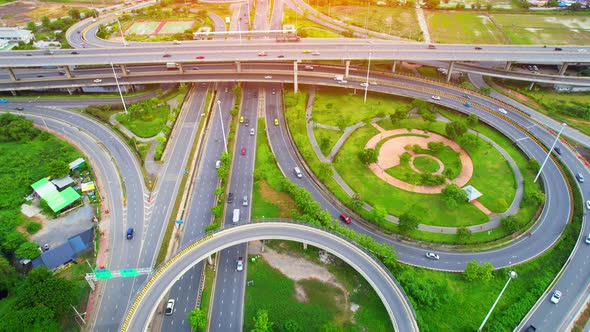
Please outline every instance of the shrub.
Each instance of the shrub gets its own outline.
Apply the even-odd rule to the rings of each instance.
[[[32,234],[34,234],[38,232],[42,227],[43,226],[39,223],[35,222],[30,222],[26,225],[26,229],[27,233]]]

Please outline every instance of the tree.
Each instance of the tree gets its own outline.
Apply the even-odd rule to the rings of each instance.
[[[269,321],[268,314],[269,313],[265,310],[258,310],[256,317],[254,317],[254,328],[250,331],[253,332],[270,332],[272,331],[273,323]]]
[[[483,281],[489,281],[494,278],[493,277],[493,272],[494,268],[492,264],[488,262],[486,262],[481,266],[480,267],[478,273],[478,278]]]
[[[387,213],[386,209],[382,207],[375,205],[377,206],[374,206],[373,210],[371,210],[370,214],[374,221],[381,223],[385,221],[385,216],[386,218]]]
[[[351,198],[350,201],[350,203],[353,209],[358,210],[362,205],[362,198],[360,194],[356,193],[354,193]]]
[[[26,26],[27,30],[29,30],[34,33],[37,32],[38,29],[36,23],[31,21],[27,22]]]
[[[19,247],[15,252],[16,257],[21,258],[29,259],[33,259],[37,257],[41,254],[38,244],[34,242],[28,241],[19,246]]]
[[[323,151],[328,150],[330,147],[332,143],[330,138],[328,137],[321,137],[319,143],[320,149]]]
[[[0,321],[0,332],[19,331],[59,331],[59,325],[55,313],[50,309],[42,305],[34,305],[36,306],[26,307],[19,309],[12,309],[7,311]]]
[[[472,113],[468,115],[467,120],[467,124],[471,127],[473,127],[478,124],[479,121],[478,116]]]
[[[468,239],[472,236],[472,232],[469,228],[465,227],[459,227],[456,232],[458,242],[462,244],[466,243]]]
[[[471,133],[467,132],[459,137],[458,139],[458,143],[467,150],[474,151],[479,147],[480,142],[477,136]]]
[[[68,15],[72,18],[78,20],[80,19],[80,10],[77,8],[72,8],[68,10]]]
[[[69,164],[62,160],[53,160],[49,162],[48,167],[48,173],[51,177],[56,178],[61,178],[69,174],[70,168],[69,169]]]
[[[378,160],[378,152],[374,149],[363,149],[365,150],[359,152],[358,155],[359,158],[363,163],[369,165],[367,164],[376,163]]]
[[[76,302],[75,286],[74,282],[67,279],[58,277],[44,267],[39,267],[30,271],[21,287],[20,291],[17,297],[16,308],[20,309],[39,305],[44,306],[56,313],[57,317],[60,317],[71,311],[71,306]]]
[[[343,332],[344,330],[342,327],[333,322],[329,322],[325,324],[320,328],[320,331],[322,332]]]
[[[10,290],[14,285],[18,279],[18,277],[15,269],[6,258],[2,255],[0,255],[0,291],[6,290]]]
[[[318,172],[318,178],[320,178],[322,180],[326,180],[333,176],[333,172],[334,173],[330,163],[321,163]]]
[[[41,19],[42,27],[47,30],[51,29],[50,28],[51,21],[50,20],[47,16],[43,16]]]
[[[424,8],[433,9],[437,8],[440,4],[440,0],[426,0],[425,4],[423,6]]]
[[[545,194],[542,192],[538,190],[525,190],[525,192],[523,198],[524,202],[530,205],[538,205],[544,203],[545,199]]]
[[[419,229],[418,228],[419,222],[417,216],[416,216],[409,211],[407,211],[399,217],[399,226],[400,232],[406,234],[413,230]]]
[[[501,227],[502,227],[506,230],[511,233],[513,233],[519,230],[520,228],[520,223],[518,219],[517,219],[515,215],[510,215],[501,219]]]
[[[400,155],[400,164],[408,164],[412,157],[408,152],[405,152]]]
[[[9,113],[5,113],[0,116],[0,142],[22,141],[29,141],[35,138],[41,131],[33,127],[33,121],[25,118],[21,116],[14,115]]]
[[[299,325],[298,323],[292,320],[287,320],[284,325],[284,329],[282,329],[286,332],[303,332],[303,330]]]
[[[481,86],[479,89],[481,93],[488,95],[491,93],[491,88],[487,86]]]
[[[441,151],[445,146],[446,145],[442,142],[438,141],[432,141],[427,143],[427,148],[433,152],[433,153],[437,153]]]
[[[205,330],[207,323],[207,314],[199,309],[194,309],[189,312],[188,317],[189,323],[192,329],[198,332],[203,331]]]
[[[478,274],[479,266],[475,259],[472,261],[468,262],[465,271],[464,269],[464,274],[465,278],[469,281],[473,281],[477,279],[478,278]]]
[[[539,163],[536,159],[529,159],[527,163],[527,169],[528,169],[533,172],[538,172],[540,168],[540,164]]]
[[[390,115],[390,119],[393,125],[395,125],[399,124],[400,121],[405,119],[408,117],[409,111],[409,110],[398,109],[394,113]]]
[[[427,126],[429,126],[436,121],[436,115],[432,112],[428,111],[424,111],[423,113],[422,111],[422,118],[426,123],[427,121]]]
[[[457,184],[453,183],[449,183],[441,192],[447,203],[448,204],[455,206],[460,203],[468,201],[467,200],[467,196],[464,190],[461,189]]]
[[[462,135],[467,132],[467,127],[464,122],[457,121],[454,121],[450,122],[445,125],[445,129],[446,133],[449,138],[454,139]]]
[[[22,244],[28,241],[26,237],[26,236],[15,230],[12,231],[8,233],[7,232],[4,242],[0,244],[5,251],[14,252]]]

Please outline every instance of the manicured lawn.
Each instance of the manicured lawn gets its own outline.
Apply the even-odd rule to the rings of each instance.
[[[504,44],[505,40],[502,34],[487,17],[477,13],[446,11],[445,12],[424,10],[430,34],[434,42],[439,43],[461,43]]]
[[[493,19],[503,32],[510,37],[511,41],[516,44],[533,44],[542,45],[546,44],[553,45],[590,45],[590,17],[583,15],[578,16],[570,15],[544,15],[510,14],[494,14]]]
[[[342,89],[327,88],[316,89],[312,113],[312,120],[318,123],[340,127],[348,127],[360,122],[369,123],[372,118],[388,116],[393,113],[398,109],[407,109],[411,108],[405,98],[373,93],[369,94],[366,105],[363,102],[363,98],[362,94],[343,94]]]
[[[316,139],[321,150],[324,156],[328,156],[331,151],[333,147],[341,136],[342,136],[343,132],[339,130],[323,129],[325,128],[314,127],[313,131]],[[328,142],[330,144],[324,144],[324,142]]]
[[[440,166],[437,161],[436,161],[431,158],[423,156],[418,156],[420,157],[415,158],[413,162],[413,165],[419,170],[423,172],[430,173],[437,172],[440,168]]]
[[[369,205],[383,207],[392,215],[398,216],[410,210],[419,217],[420,223],[441,226],[464,226],[484,223],[488,220],[487,216],[470,204],[463,204],[455,209],[448,209],[440,194],[429,195],[410,192],[391,186],[379,178],[362,163],[357,156],[369,139],[379,133],[374,127],[366,125],[353,133],[336,156],[334,165],[336,169],[349,186],[363,198]]]

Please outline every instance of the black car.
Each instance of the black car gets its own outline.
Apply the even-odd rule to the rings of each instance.
[[[233,200],[234,196],[232,192],[231,191],[228,195],[227,202],[229,203],[233,203]]]
[[[79,54],[79,52],[75,51],[73,51],[70,53],[74,55]]]
[[[245,126],[248,127],[249,125],[249,120],[247,119],[245,119]]]
[[[15,109],[19,111],[25,110],[24,109],[24,108],[20,106],[17,106]]]
[[[554,50],[557,51],[562,51],[562,48],[559,47],[555,47]]]
[[[554,150],[558,155],[561,155],[562,153],[561,149],[559,147],[555,147]]]
[[[475,47],[475,50],[482,50],[482,48],[480,47]]]
[[[165,54],[164,53],[163,57],[167,58],[172,56],[169,54]]]

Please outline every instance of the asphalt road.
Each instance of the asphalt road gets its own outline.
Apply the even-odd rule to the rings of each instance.
[[[176,280],[193,265],[215,252],[225,253],[225,249],[239,243],[243,243],[254,240],[277,238],[302,242],[324,249],[328,248],[337,256],[345,261],[363,275],[371,285],[375,287],[377,293],[384,302],[396,331],[418,331],[413,310],[411,306],[405,299],[403,292],[389,272],[381,263],[371,257],[363,250],[349,242],[333,234],[321,231],[308,225],[293,224],[282,222],[270,222],[247,224],[230,228],[215,234],[207,241],[201,242],[173,259],[164,270],[159,271],[157,278],[153,278],[140,297],[136,300],[132,317],[128,315],[123,327],[123,331],[141,331],[145,329],[156,304],[161,300],[172,284]],[[238,331],[237,327],[232,328],[227,327],[224,331]],[[240,294],[232,294],[231,299],[239,298]],[[229,315],[225,314],[226,319],[230,319]],[[214,313],[221,314],[214,310]]]

